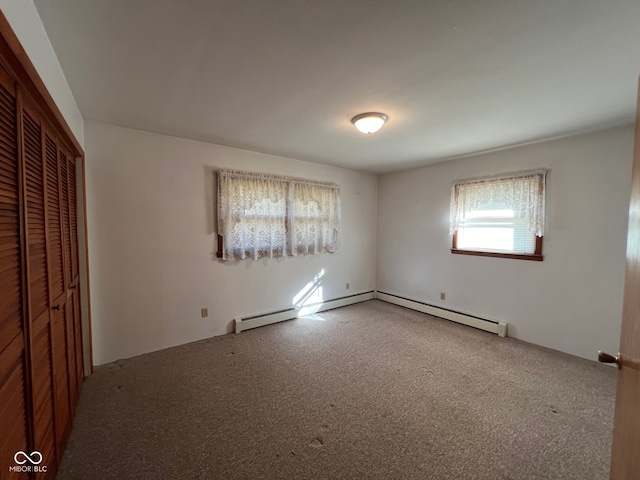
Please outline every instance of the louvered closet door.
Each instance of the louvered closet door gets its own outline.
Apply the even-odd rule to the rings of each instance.
[[[56,443],[58,447],[58,457],[60,457],[70,431],[72,414],[70,388],[70,371],[68,363],[69,349],[67,337],[66,306],[66,294],[64,275],[64,263],[62,203],[61,168],[58,161],[59,153],[56,136],[47,125],[45,129],[45,142],[47,226],[47,237],[49,266],[50,302],[54,380],[55,422]]]
[[[13,57],[3,32],[0,36],[0,480],[18,478],[31,480],[54,478],[70,432],[83,375],[81,318],[78,291],[79,271],[75,153],[82,150],[70,149],[63,144],[75,140],[63,134],[66,130],[51,113],[51,106],[33,88],[31,80],[20,74],[20,60]],[[31,474],[11,471],[9,467],[19,468],[13,457],[20,452],[40,452],[48,471]]]
[[[44,131],[40,115],[27,98],[22,99],[23,156],[23,171],[26,196],[26,227],[28,270],[27,278],[28,282],[29,312],[31,336],[31,352],[34,431],[34,448],[40,452],[48,467],[48,475],[54,475],[57,461],[54,418],[54,377],[52,353],[52,330],[50,320],[50,308],[46,232],[46,167],[44,151]]]
[[[27,448],[29,431],[27,422],[26,393],[27,388],[22,283],[21,275],[20,202],[17,132],[17,115],[15,103],[15,84],[5,71],[0,68],[0,416],[3,420],[2,431],[0,435],[0,464],[5,468],[10,465],[14,465],[13,457],[16,452]],[[4,478],[27,478],[26,474],[10,473],[4,470],[0,475]]]
[[[72,248],[70,222],[69,197],[69,190],[70,186],[69,177],[69,160],[70,156],[65,147],[60,147],[59,152],[59,162],[60,174],[62,218],[64,272],[65,284],[65,289],[67,293],[65,315],[65,325],[67,348],[67,357],[69,377],[69,391],[71,402],[71,408],[72,416],[75,409],[75,401],[79,393],[79,380],[75,374],[77,367],[75,336],[75,332],[72,303],[73,305],[73,294],[72,287],[74,287],[72,273]]]
[[[79,263],[78,240],[77,207],[76,175],[75,158],[69,155],[67,168],[68,178],[69,217],[70,253],[72,280],[69,289],[70,295],[68,303],[73,321],[74,329],[75,358],[76,368],[76,383],[80,387],[83,376],[83,358],[82,333],[79,298]],[[79,396],[79,387],[77,394]]]

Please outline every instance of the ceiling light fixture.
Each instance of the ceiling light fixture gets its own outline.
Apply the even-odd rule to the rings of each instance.
[[[374,112],[368,112],[353,117],[351,121],[359,131],[363,133],[368,134],[374,133],[378,131],[388,119],[388,116],[386,114]]]

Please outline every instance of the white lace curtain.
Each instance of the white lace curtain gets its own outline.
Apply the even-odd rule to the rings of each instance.
[[[272,175],[224,170],[218,172],[218,232],[222,237],[222,256],[224,260],[283,256],[338,251],[340,247],[340,186],[333,184],[328,184]]]
[[[290,183],[291,193],[291,255],[306,254],[313,254],[323,252],[337,252],[340,247],[340,202],[339,195],[340,191],[338,185],[328,185],[306,182],[294,181]]]
[[[455,182],[452,188],[450,210],[450,235],[462,225],[466,212],[471,212],[481,206],[489,204],[497,205],[513,210],[514,217],[521,218],[526,223],[528,230],[540,237],[544,235],[545,211],[545,190],[546,170],[537,170],[533,171],[520,172],[493,177],[470,179]]]

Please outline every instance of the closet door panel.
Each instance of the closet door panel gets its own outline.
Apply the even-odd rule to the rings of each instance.
[[[28,289],[31,342],[31,376],[33,397],[32,402],[34,441],[34,447],[41,452],[51,471],[55,472],[56,454],[55,446],[54,421],[53,371],[51,349],[50,307],[46,232],[46,167],[44,151],[44,137],[40,113],[25,97],[22,102],[22,131],[23,174],[25,181],[25,200],[28,272]]]
[[[70,294],[68,302],[73,323],[74,339],[74,345],[75,349],[74,356],[76,383],[77,389],[75,398],[78,398],[83,376],[83,362],[82,331],[79,301],[79,266],[78,241],[77,210],[76,178],[75,159],[69,156],[67,170],[68,178],[69,220],[70,255],[72,279],[69,289]]]
[[[18,336],[23,334],[22,290],[21,267],[19,183],[19,176],[17,148],[17,115],[15,103],[15,87],[6,73],[0,68],[0,353]]]
[[[55,419],[56,441],[60,451],[61,453],[71,427],[71,401],[69,389],[69,375],[67,353],[66,304],[61,302],[53,311],[52,320],[53,354],[54,375]]]
[[[82,335],[79,300],[79,296],[77,292],[74,292],[70,298],[68,304],[71,311],[70,315],[73,321],[74,337],[74,344],[75,350],[74,355],[76,384],[78,387],[75,398],[78,399],[83,377],[83,362]]]
[[[71,401],[71,410],[72,416],[75,411],[75,406],[79,393],[79,380],[76,375],[77,364],[76,357],[75,332],[73,308],[73,297],[70,297],[66,305],[65,316],[66,328],[65,326],[67,345],[67,359],[69,380],[69,394]]]
[[[69,186],[68,163],[69,156],[64,148],[60,148],[59,153],[60,183],[61,185],[61,210],[63,237],[63,253],[65,280],[64,287],[66,291],[72,283],[71,248],[71,238],[69,224]]]
[[[69,226],[70,248],[71,274],[71,283],[76,286],[79,272],[78,260],[79,262],[77,234],[78,236],[77,215],[76,174],[75,163],[75,159],[69,155],[67,165],[68,181],[69,203]]]
[[[46,186],[47,210],[48,243],[49,273],[51,289],[50,297],[52,302],[64,293],[63,244],[61,211],[60,176],[58,162],[58,148],[55,135],[49,129],[45,129]]]
[[[4,70],[0,67],[0,416],[3,420],[2,431],[0,435],[0,464],[6,467],[14,464],[13,456],[16,452],[27,448],[29,439],[28,412],[26,407],[27,381],[25,354],[24,316],[22,284],[22,270],[20,189],[20,177],[18,157],[17,124],[17,115],[14,82]],[[2,478],[27,478],[26,474],[2,472]]]
[[[72,223],[75,223],[75,211],[71,210],[72,191],[75,199],[75,179],[75,168],[70,154],[64,146],[59,147],[59,161],[61,193],[61,210],[63,242],[64,285],[67,293],[66,302],[66,322],[67,356],[69,376],[69,389],[71,401],[71,413],[75,411],[75,401],[79,394],[81,379],[76,376],[78,364],[82,360],[76,357],[77,350],[81,351],[81,347],[76,346],[77,341],[74,320],[73,298],[76,287],[73,276],[73,258],[78,256],[74,253],[74,245],[77,253],[77,244],[72,235]]]
[[[3,420],[3,428],[0,437],[0,464],[5,468],[15,465],[14,456],[17,451],[25,451],[28,447],[28,432],[26,427],[27,417],[25,391],[25,381],[26,375],[24,357],[24,345],[22,335],[18,335],[0,354],[0,416]],[[19,479],[28,478],[26,474],[2,471],[2,478]]]
[[[39,115],[29,104],[25,98],[23,105],[23,164],[26,190],[27,246],[29,267],[28,272],[30,307],[30,314],[32,319],[37,318],[49,308],[46,243],[45,230],[45,209],[44,170],[42,150],[42,133]]]
[[[53,378],[51,343],[51,333],[48,309],[32,326],[33,403],[34,421],[34,437],[36,449],[42,453],[44,460],[48,467],[50,473],[56,472],[57,466],[56,440],[54,419]]]

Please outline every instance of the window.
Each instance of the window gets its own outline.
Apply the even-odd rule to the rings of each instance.
[[[542,261],[542,240],[544,232],[545,190],[546,169],[529,172],[522,172],[494,177],[456,181],[452,188],[450,218],[450,232],[453,237],[452,253],[491,256]]]
[[[310,254],[339,251],[340,245],[340,189],[339,185],[278,176],[224,170],[218,172],[218,257],[228,260],[242,258],[279,257],[289,255]]]

